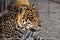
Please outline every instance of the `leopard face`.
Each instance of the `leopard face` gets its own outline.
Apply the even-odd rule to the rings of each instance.
[[[31,7],[28,7],[24,9],[23,10],[22,14],[20,11],[18,14],[18,21],[17,22],[20,27],[24,27],[23,30],[29,29],[33,28],[31,29],[36,29],[39,23],[40,22],[38,13],[35,8],[34,8],[30,6]]]

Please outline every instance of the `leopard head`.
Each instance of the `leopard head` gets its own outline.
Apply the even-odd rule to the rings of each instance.
[[[34,7],[33,6],[25,7],[21,6],[20,8],[19,6],[19,11],[21,12],[18,12],[18,19],[17,24],[18,22],[19,27],[23,27],[23,30],[30,29],[36,29],[37,28],[39,23],[40,23],[40,21],[38,13]]]

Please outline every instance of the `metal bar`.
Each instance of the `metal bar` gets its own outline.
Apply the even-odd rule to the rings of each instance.
[[[2,1],[2,11],[3,13],[3,8],[4,4],[3,6],[3,0]]]

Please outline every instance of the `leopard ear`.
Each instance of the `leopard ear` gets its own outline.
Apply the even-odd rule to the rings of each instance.
[[[32,4],[32,7],[35,8],[35,4]]]

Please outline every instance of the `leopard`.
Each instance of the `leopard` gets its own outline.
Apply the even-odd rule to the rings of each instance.
[[[16,13],[12,13],[8,12],[5,14],[1,16],[2,20],[2,26],[4,30],[2,30],[4,34],[5,32],[5,35],[7,35],[7,33],[10,37],[12,33],[13,34],[15,32],[16,32],[17,35],[17,32],[15,31],[13,30],[17,30],[19,33],[21,29],[23,31],[29,30],[33,30],[31,29],[35,30],[41,22],[38,12],[35,7],[31,6],[25,7],[27,6],[23,5],[19,7],[17,12]],[[21,33],[22,33],[22,32],[21,31]],[[8,37],[9,36],[7,36],[7,37]],[[9,34],[10,33],[10,35]]]

